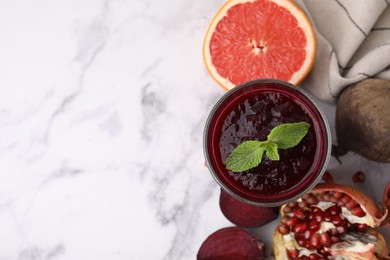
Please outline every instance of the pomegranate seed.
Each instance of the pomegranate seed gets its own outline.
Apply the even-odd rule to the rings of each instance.
[[[336,197],[332,196],[330,198],[330,202],[335,203],[333,204],[337,204],[338,200],[339,201]]]
[[[368,225],[366,224],[357,224],[357,230],[361,232],[366,232],[368,228]]]
[[[314,253],[313,253],[309,255],[309,259],[312,260],[319,260],[320,258],[320,256]]]
[[[341,208],[335,205],[330,207],[325,211],[328,212],[332,215],[337,215],[341,213]]]
[[[280,222],[283,223],[287,223],[287,222],[290,217],[286,216],[284,216],[282,217]]]
[[[349,209],[356,207],[358,205],[356,201],[352,200],[351,200],[346,203],[346,207]]]
[[[331,220],[332,216],[329,212],[325,212],[323,216],[324,220],[329,222]]]
[[[300,245],[302,247],[306,246],[305,245],[305,242],[307,242],[303,239],[305,238],[299,238],[296,240],[299,246]]]
[[[335,228],[332,228],[327,232],[331,235],[337,235],[338,233],[337,228],[336,230],[336,226]]]
[[[309,223],[309,229],[314,231],[318,231],[320,228],[320,223],[313,219],[313,221],[312,219]]]
[[[306,202],[310,205],[318,204],[318,199],[314,196],[311,195],[310,197],[306,199]]]
[[[347,232],[347,228],[343,226],[337,226],[336,229],[339,234],[343,234]]]
[[[290,213],[291,212],[291,208],[287,205],[283,208],[283,212],[286,214]]]
[[[333,176],[332,175],[329,171],[325,171],[325,172],[322,177],[322,181],[323,179],[326,183],[330,183],[334,182]]]
[[[291,227],[295,226],[299,221],[299,220],[296,216],[292,216],[294,217],[289,218],[286,223],[288,225]]]
[[[302,222],[297,224],[293,227],[293,232],[296,234],[300,234],[306,231],[307,230],[307,226],[306,222]]]
[[[322,248],[318,250],[318,254],[319,253],[326,258],[326,257],[330,255],[331,254],[327,251],[326,250],[325,248]]]
[[[313,214],[314,213],[321,211],[321,209],[317,207],[313,207],[312,210]]]
[[[301,209],[305,209],[307,206],[307,202],[303,200],[304,201],[299,202],[298,205]]]
[[[310,238],[310,240],[309,244],[312,248],[317,249],[319,249],[321,246],[321,239],[319,234],[317,233],[313,234]]]
[[[287,255],[289,259],[296,259],[298,257],[299,253],[300,252],[296,249],[289,249],[291,250],[287,250]]]
[[[307,230],[303,233],[303,237],[307,240],[311,237],[312,233],[312,231],[308,230]]]
[[[332,244],[336,243],[340,241],[340,238],[337,236],[331,236],[330,239]]]
[[[325,247],[329,247],[331,244],[331,242],[329,234],[325,233],[323,233],[320,235],[321,245],[323,245]]]
[[[339,199],[344,196],[344,193],[340,192],[334,192],[333,196],[337,198],[338,199]]]
[[[288,235],[286,234],[290,233],[290,227],[286,224],[280,224],[277,229],[278,229],[278,232],[283,235]]]
[[[345,203],[349,202],[349,201],[353,199],[348,195],[346,193],[343,197],[342,196],[340,200],[344,202]]]
[[[303,210],[300,208],[297,207],[293,209],[293,212],[296,217],[300,219],[304,219],[305,218],[305,214]]]
[[[322,212],[318,212],[314,213],[313,218],[315,221],[320,222],[322,221],[323,217],[323,212],[321,211]]]
[[[358,204],[355,208],[350,209],[351,213],[354,215],[358,217],[364,217],[366,214],[363,210]]]
[[[331,197],[329,193],[324,193],[322,196],[322,200],[326,202],[330,201],[330,197]]]
[[[344,202],[340,200],[338,201],[337,202],[337,206],[341,207],[345,207],[345,202]]]
[[[345,220],[341,219],[340,215],[334,215],[332,218],[332,223],[337,226],[342,225],[340,224],[344,223],[344,221]]]
[[[365,174],[361,171],[357,171],[353,176],[352,178],[353,182],[358,183],[363,183],[365,180]]]
[[[288,205],[291,209],[292,208],[296,207],[298,203],[296,202],[292,202],[288,203]]]

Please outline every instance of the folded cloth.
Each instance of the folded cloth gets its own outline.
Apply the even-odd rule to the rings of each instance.
[[[311,72],[302,84],[302,87],[308,90],[320,99],[327,101],[335,101],[342,89],[349,85],[367,78],[380,78],[390,80],[390,0],[298,0],[294,0],[308,15],[311,20],[316,33],[317,41],[317,53],[315,63]]]

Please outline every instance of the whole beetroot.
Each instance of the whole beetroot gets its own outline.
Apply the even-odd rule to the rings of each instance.
[[[213,233],[204,241],[199,250],[197,256],[197,260],[261,260],[265,259],[265,247],[262,241],[261,241],[244,229],[239,227],[228,227],[219,230]]]
[[[390,108],[389,104],[390,100],[390,81],[378,79],[366,79],[354,85],[350,86],[343,90],[338,99],[336,114],[336,129],[338,145],[334,150],[336,156],[345,154],[349,150],[353,151],[371,160],[382,162],[390,162]]]
[[[221,189],[220,198],[220,202],[219,200],[221,210],[225,217],[234,224],[238,226],[245,227],[258,227],[268,223],[277,218],[279,213],[279,207],[264,207],[251,205],[242,202],[232,197]]]

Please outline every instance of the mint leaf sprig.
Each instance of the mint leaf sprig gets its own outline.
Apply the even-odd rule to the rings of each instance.
[[[252,140],[243,142],[232,151],[228,156],[226,162],[226,168],[234,172],[242,172],[255,167],[261,163],[264,152],[270,160],[280,160],[278,149],[286,149],[291,148],[299,144],[308,131],[310,124],[306,122],[299,122],[297,123],[287,123],[279,125],[273,128],[267,137],[267,141],[262,141]]]

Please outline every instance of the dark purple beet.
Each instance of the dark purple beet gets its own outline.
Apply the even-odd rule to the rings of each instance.
[[[267,207],[255,206],[244,203],[232,197],[225,192],[221,188],[220,201],[219,200],[221,210],[225,217],[234,224],[238,226],[245,227],[256,227],[261,226],[277,218],[279,207]]]
[[[213,233],[204,241],[199,250],[197,256],[197,260],[261,260],[265,259],[265,247],[262,241],[258,239],[244,229],[237,227],[228,227],[219,230]]]

